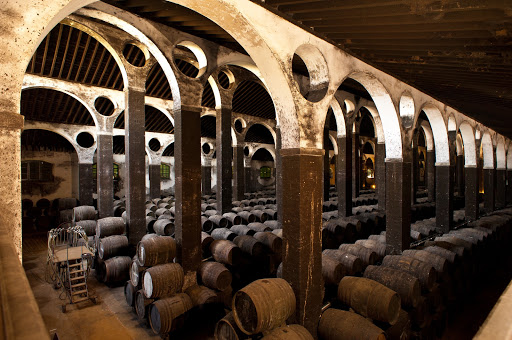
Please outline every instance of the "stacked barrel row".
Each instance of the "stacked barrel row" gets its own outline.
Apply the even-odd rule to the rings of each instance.
[[[79,206],[72,209],[72,225],[81,227],[84,231],[87,237],[88,247],[95,249],[96,247],[96,242],[95,238],[97,226],[98,213],[93,206]]]
[[[35,205],[31,199],[22,199],[22,218],[23,228],[25,232],[30,231],[47,231],[58,226],[63,223],[68,223],[72,222],[72,209],[78,205],[78,200],[75,198],[57,198],[51,202],[45,198],[40,198]]]
[[[254,281],[241,289],[234,295],[230,307],[233,310],[218,322],[215,331],[215,339],[219,340],[246,339],[252,339],[256,338],[264,340],[312,340],[313,336],[302,326],[294,324],[290,325],[286,325],[286,320],[290,318],[295,312],[296,304],[296,299],[293,291],[291,287],[285,280],[277,278],[267,278]]]

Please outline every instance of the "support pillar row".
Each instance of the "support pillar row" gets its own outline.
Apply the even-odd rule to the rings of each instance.
[[[217,203],[217,211],[222,214],[231,211],[232,203],[232,153],[233,153],[231,137],[231,107],[223,107],[217,110],[216,121],[216,132],[217,182],[217,193],[216,197]]]
[[[109,217],[113,215],[113,151],[112,149],[113,141],[111,134],[98,134],[97,137],[97,203],[99,218]]]
[[[149,171],[150,193],[150,197],[151,199],[156,198],[160,198],[160,191],[161,187],[160,186],[161,182],[160,165],[158,164],[150,164],[149,167]]]
[[[473,221],[478,219],[479,213],[479,203],[478,199],[479,193],[479,187],[478,168],[475,166],[466,166],[465,169],[465,220],[469,222],[469,221]]]
[[[238,145],[233,147],[233,161],[234,171],[233,175],[234,179],[233,196],[233,200],[240,201],[244,199],[245,188],[244,163],[244,151],[242,145]]]
[[[427,151],[427,165],[426,163],[427,170],[426,168],[427,174],[427,181],[428,199],[430,202],[434,202],[436,198],[436,184],[435,157],[435,151],[431,150],[433,151]]]
[[[79,163],[78,167],[79,177],[79,200],[81,205],[86,205],[93,206],[93,191],[94,193],[93,181],[92,164],[86,163]]]
[[[338,216],[343,217],[352,216],[352,158],[351,154],[352,148],[352,141],[351,137],[337,137],[338,151],[336,170],[336,183],[338,198]]]
[[[497,169],[496,172],[496,209],[503,209],[506,205],[506,170],[504,169]]]
[[[211,175],[212,167],[210,166],[202,166],[201,169],[201,179],[202,193],[205,195],[209,195],[212,193],[211,186]]]
[[[495,210],[495,174],[496,170],[491,168],[483,168],[484,184],[484,212],[489,213]]]
[[[436,227],[440,229],[444,233],[446,233],[453,228],[453,190],[454,182],[453,173],[454,175],[453,167],[449,165],[436,165]]]
[[[385,143],[378,143],[376,147],[375,160],[376,160],[375,179],[376,188],[378,200],[378,206],[379,210],[384,211],[386,210],[386,174],[385,151]]]

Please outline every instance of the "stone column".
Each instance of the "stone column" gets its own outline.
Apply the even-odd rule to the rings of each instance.
[[[329,123],[327,120],[324,130],[323,138],[324,152],[325,150],[323,165],[323,201],[329,201],[330,177],[330,170],[329,147],[329,142],[330,144],[329,135]]]
[[[346,217],[352,215],[352,158],[351,154],[352,150],[352,138],[349,136],[337,137],[338,151],[336,170],[336,183],[338,198],[338,217]]]
[[[360,188],[360,174],[361,170],[360,161],[360,138],[358,132],[354,132],[352,136],[352,192],[353,198],[357,198],[359,196]]]
[[[506,169],[502,168],[504,169],[497,169],[496,172],[496,208],[499,209],[503,209],[506,205]]]
[[[246,192],[254,192],[255,190],[254,178],[252,169],[250,166],[250,158],[245,158],[244,156],[244,172],[245,186]]]
[[[93,194],[94,190],[93,181],[92,164],[88,163],[78,163],[79,181],[79,200],[81,205],[86,205],[93,206]]]
[[[280,126],[276,126],[276,200],[278,215],[278,221],[282,226],[283,220],[283,198],[284,200],[283,193],[283,180],[281,150],[282,146]]]
[[[457,155],[456,162],[456,168],[457,186],[458,197],[463,197],[465,192],[464,177],[464,155]]]
[[[427,151],[427,162],[426,166],[427,180],[428,199],[431,203],[435,201],[435,196],[436,181],[435,174],[436,174],[435,169],[435,152],[436,151],[432,150],[431,151]]]
[[[465,221],[473,221],[478,219],[479,213],[479,203],[478,199],[479,193],[479,177],[478,179],[479,172],[477,166],[466,166],[464,171],[465,175]]]
[[[113,149],[112,151],[113,139],[112,134],[106,134],[98,133],[97,138],[97,205],[99,218],[101,218],[113,216]]]
[[[178,109],[174,109],[175,125],[175,175],[176,181],[175,192],[176,203],[175,226],[175,236],[177,244],[177,258],[185,273],[185,282],[195,282],[196,272],[201,262],[201,191],[201,169],[200,146],[201,128],[200,119],[201,107],[183,105]]]
[[[436,165],[436,227],[440,229],[444,233],[448,232],[453,226],[453,185],[454,181],[451,166],[447,165]]]
[[[491,168],[483,168],[484,184],[484,210],[487,214],[495,210],[495,169]]]
[[[212,193],[211,182],[211,177],[212,167],[209,165],[203,165],[201,168],[201,179],[202,193],[205,195],[209,195]],[[206,160],[209,164],[212,161],[208,159]]]
[[[140,75],[142,74],[138,72],[131,77],[132,85],[125,89],[125,99],[126,107],[124,112],[125,116],[125,150],[126,170],[125,174],[126,192],[126,226],[129,243],[134,248],[137,244],[146,233],[145,205],[146,197],[145,172],[145,84],[141,81],[146,79]]]
[[[234,171],[233,175],[234,179],[233,200],[240,201],[244,199],[245,188],[244,163],[244,154],[243,145],[237,145],[233,147],[233,161]]]
[[[232,203],[232,152],[233,154],[231,135],[231,107],[223,106],[222,108],[217,110],[216,121],[216,135],[217,181],[217,193],[216,197],[217,201],[217,211],[220,213],[225,213],[231,211]]]
[[[312,334],[316,334],[322,303],[322,289],[323,285],[322,272],[322,249],[321,242],[322,214],[322,177],[323,149],[281,149],[283,176],[283,191],[287,193],[287,199],[283,201],[283,278],[291,284],[296,297],[296,314],[290,318],[293,322],[302,325],[309,330]]]
[[[386,174],[385,151],[385,143],[379,143],[376,145],[375,162],[376,167],[375,172],[375,181],[378,200],[378,209],[382,211],[386,211]]]
[[[411,173],[411,205],[414,205],[416,202],[416,197],[418,189],[418,159],[417,136],[416,134],[413,138],[412,156]]]
[[[150,197],[151,199],[156,198],[160,198],[161,194],[160,195],[161,187],[161,181],[160,164],[150,164],[149,166],[149,170],[150,192]]]
[[[391,159],[386,161],[386,243],[392,247],[393,253],[400,254],[404,250],[410,248],[411,203],[411,187],[411,163],[400,160]]]

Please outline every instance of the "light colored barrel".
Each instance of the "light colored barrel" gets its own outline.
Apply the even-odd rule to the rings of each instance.
[[[187,312],[193,307],[193,302],[187,294],[183,293],[179,293],[171,297],[161,299],[154,301],[152,305],[151,305],[149,318],[151,327],[154,333],[157,334],[163,335],[180,328],[184,325]]]
[[[281,325],[295,312],[296,302],[294,293],[290,285],[283,279],[276,278],[274,279],[263,279],[257,280],[246,286],[237,292],[233,298],[232,308],[234,313],[234,318],[239,328],[246,334],[254,334],[271,330]]]
[[[280,224],[278,220],[268,220],[263,223],[268,226],[273,230],[278,229],[282,229],[282,227],[281,222]]]
[[[198,273],[201,279],[201,282],[207,287],[218,290],[223,291],[227,289],[231,286],[232,279],[232,275],[230,271],[222,264],[217,262],[203,262],[198,269]]]
[[[321,316],[318,328],[318,334],[320,339],[325,340],[343,340],[347,339],[370,340],[387,340],[384,331],[362,316],[352,312],[329,308]]]
[[[259,222],[252,222],[254,223],[250,223],[246,226],[251,229],[257,232],[263,232],[272,231],[272,229],[264,224]]]
[[[340,282],[338,286],[338,291],[337,295],[339,300],[352,308],[361,315],[376,320],[386,322],[393,325],[397,320],[401,305],[400,297],[396,292],[377,282],[369,279],[350,276],[345,276]]]
[[[141,275],[147,268],[140,265],[138,259],[134,259],[136,260],[133,260],[130,268],[130,280],[135,287],[137,287],[142,284],[141,279]]]
[[[184,275],[183,268],[178,263],[167,263],[148,268],[144,273],[143,289],[144,293],[147,298],[158,298],[170,296],[181,290],[184,282]]]
[[[377,261],[378,257],[376,253],[374,251],[363,246],[358,244],[341,244],[339,248],[339,250],[341,250],[352,254],[360,258],[365,266],[372,265]]]
[[[232,265],[236,265],[240,260],[242,253],[241,249],[237,245],[230,241],[226,240],[216,240],[211,243],[210,249],[213,257],[216,261],[225,264]]]
[[[236,225],[240,225],[242,222],[242,218],[236,214],[232,212],[229,212],[222,215],[222,216],[228,220],[233,226]]]
[[[158,219],[158,220],[154,222],[153,227],[154,230],[157,235],[162,236],[174,236],[175,228],[174,222],[168,219]]]
[[[230,229],[232,232],[238,235],[247,235],[252,236],[256,233],[254,230],[250,229],[245,225],[233,225]]]
[[[233,241],[237,236],[238,235],[230,230],[231,229],[225,228],[216,228],[211,232],[211,236],[216,240],[226,240]]]
[[[144,266],[154,266],[154,265],[172,262],[172,261],[176,255],[176,242],[172,237],[168,236],[159,236],[146,239],[142,240],[138,243],[137,250],[137,255],[139,259],[140,264]]]
[[[360,258],[350,253],[342,251],[338,249],[325,249],[322,254],[329,256],[342,263],[346,270],[346,275],[354,276],[355,275],[362,272],[364,264]]]

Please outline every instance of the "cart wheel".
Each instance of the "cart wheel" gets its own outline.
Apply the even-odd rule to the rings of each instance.
[[[66,313],[66,305],[62,305],[61,308],[62,308],[62,312],[65,313]]]

